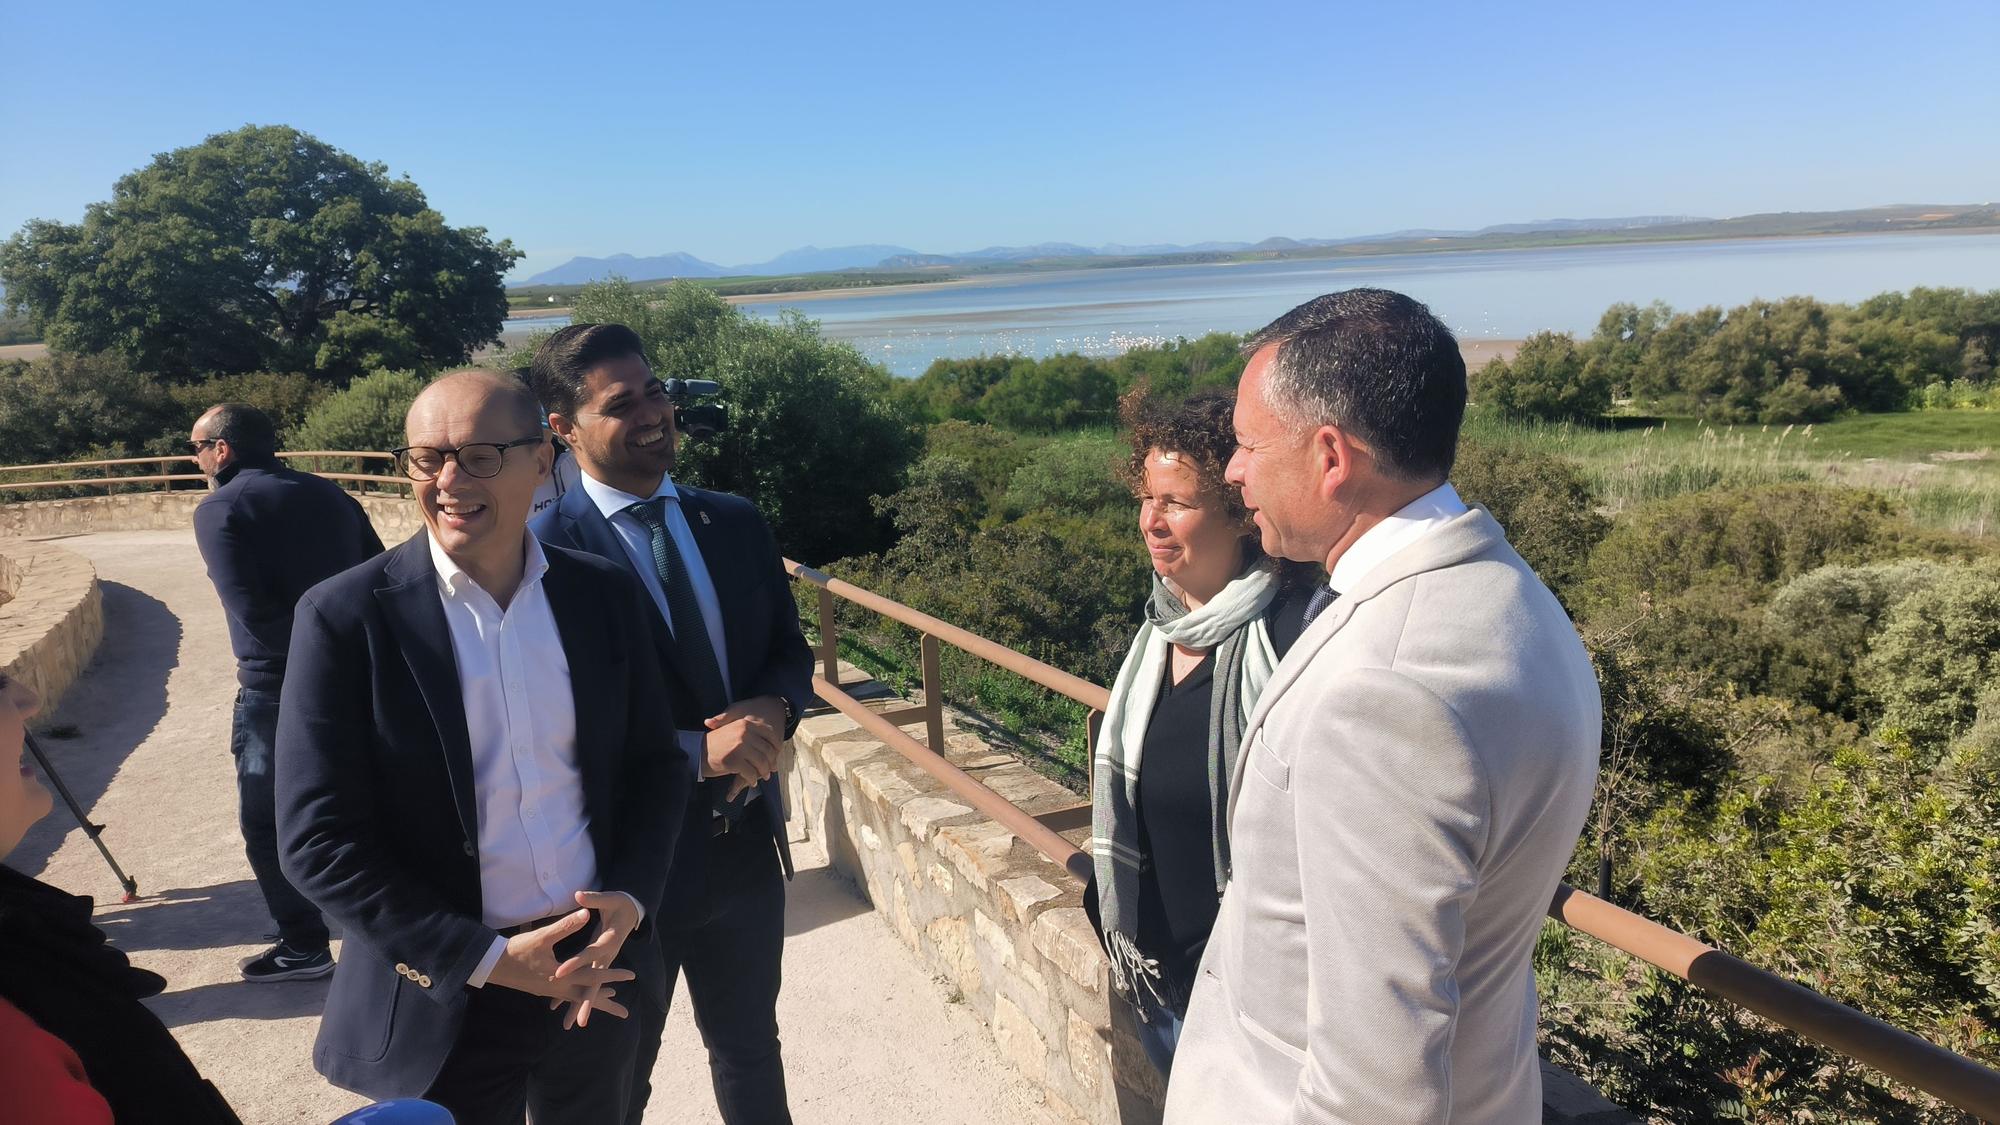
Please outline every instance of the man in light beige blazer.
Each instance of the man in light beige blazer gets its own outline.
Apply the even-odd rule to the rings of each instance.
[[[1531,950],[1593,798],[1601,709],[1594,672],[1569,618],[1484,510],[1466,508],[1447,482],[1467,394],[1464,367],[1452,335],[1421,303],[1384,290],[1354,289],[1312,300],[1253,336],[1234,414],[1239,446],[1226,478],[1242,488],[1270,555],[1325,562],[1332,580],[1254,710],[1228,794],[1232,871],[1179,1044],[1165,1108],[1168,1125],[1253,1122],[1537,1123],[1541,1114]]]

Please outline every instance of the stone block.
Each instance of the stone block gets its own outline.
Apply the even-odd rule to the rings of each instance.
[[[937,797],[921,797],[908,802],[900,808],[900,818],[905,827],[919,840],[927,840],[939,822],[970,814],[973,810],[967,806]]]
[[[847,780],[857,764],[873,761],[890,753],[879,742],[868,736],[852,740],[838,741],[818,747],[818,753],[831,774]]]
[[[1104,995],[1108,971],[1108,964],[1085,912],[1082,907],[1063,907],[1044,911],[1034,919],[1031,929],[1032,946],[1064,974],[1096,995]]]
[[[1046,1041],[1025,1012],[1005,996],[996,996],[992,1030],[1002,1057],[1038,1085],[1046,1081],[1049,1061]]]
[[[1014,839],[1013,834],[1003,827],[987,821],[939,827],[930,842],[932,847],[954,867],[958,873],[982,893],[989,891],[992,881],[1002,877],[1011,870],[1010,856]]]
[[[858,835],[862,844],[871,851],[880,850],[881,842],[879,835],[865,821],[858,824]]]
[[[1070,1073],[1080,1090],[1095,1100],[1101,1088],[1104,1073],[1109,1064],[1109,1044],[1106,1038],[1073,1011],[1067,1011],[1066,1016],[1066,1049]]]
[[[950,868],[938,862],[931,862],[928,867],[927,872],[931,881],[945,897],[949,899],[954,895],[956,880]]]
[[[893,763],[883,761],[854,766],[849,772],[851,781],[864,797],[883,805],[898,805],[920,795],[919,790],[899,773]]]
[[[1036,876],[1023,876],[999,881],[998,886],[1002,894],[1003,903],[1017,921],[1026,923],[1032,918],[1037,907],[1062,896],[1061,889]]]
[[[971,940],[970,929],[962,917],[944,916],[932,920],[925,926],[925,933],[932,943],[937,960],[949,970],[952,978],[964,994],[973,995],[980,991],[983,980],[976,951]]]
[[[1001,965],[1010,967],[1019,959],[1014,938],[1008,929],[985,912],[975,907],[973,911],[973,929],[976,936],[993,950],[995,958]]]

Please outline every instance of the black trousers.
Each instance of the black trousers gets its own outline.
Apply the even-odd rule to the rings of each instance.
[[[549,1010],[548,999],[490,984],[472,992],[460,1035],[437,1078],[423,1096],[451,1111],[458,1125],[519,1125],[528,1118],[536,1125],[597,1125],[624,1120],[631,1091],[634,1056],[641,1029],[636,1021],[642,1005],[629,1003],[631,984],[617,987],[617,998],[633,1011],[628,1019],[593,1011],[589,1025],[563,1030],[563,1012]]]
[[[762,815],[751,814],[759,828],[729,832],[706,841],[705,880],[693,908],[676,919],[666,917],[675,904],[662,903],[660,937],[666,998],[670,1004],[677,976],[684,971],[696,1022],[708,1052],[715,1099],[726,1125],[786,1125],[790,1123],[775,1009],[781,981],[781,958],[784,939],[784,879],[771,833],[762,829]],[[642,1001],[632,1007],[640,1038],[626,1125],[639,1125],[650,1093],[650,1075],[658,1055],[667,1012]]]
[[[236,768],[239,796],[239,822],[252,872],[283,942],[298,951],[326,950],[330,934],[319,910],[289,882],[280,867],[273,780],[273,759],[280,698],[278,692],[239,687],[233,713],[231,749]]]

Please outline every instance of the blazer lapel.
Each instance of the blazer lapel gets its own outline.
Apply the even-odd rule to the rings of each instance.
[[[734,558],[727,541],[728,529],[723,523],[715,520],[713,507],[699,490],[676,484],[682,512],[702,557],[702,561],[720,606],[734,607],[739,614],[750,605],[751,593],[742,586],[748,575]],[[744,630],[728,628],[729,612],[724,612],[723,647],[729,658],[730,682],[726,685],[733,700],[737,692],[735,679],[748,662],[747,655],[739,651],[733,642]]]
[[[429,552],[427,533],[421,532],[395,550],[396,556],[384,571],[392,584],[374,591],[431,716],[443,753],[461,826],[468,841],[478,839],[478,821],[471,753],[456,662]]]
[[[541,580],[570,673],[577,765],[584,779],[586,795],[602,792],[600,785],[612,777],[601,758],[610,745],[605,726],[615,709],[625,705],[616,693],[624,678],[612,676],[606,637],[597,623],[603,611],[585,585],[582,573],[557,553],[549,552],[549,567]],[[592,808],[593,822],[601,821],[601,809]]]
[[[1252,712],[1231,777],[1224,823],[1230,825],[1253,745],[1273,708],[1366,602],[1395,584],[1422,573],[1462,563],[1505,540],[1504,533],[1483,508],[1473,507],[1370,570],[1353,592],[1345,592],[1305,630],[1281,662]]]

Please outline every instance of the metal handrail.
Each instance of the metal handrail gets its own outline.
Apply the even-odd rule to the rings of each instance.
[[[1547,912],[1552,918],[1845,1056],[1851,1057],[1984,1120],[2000,1121],[2000,1073],[1677,931],[1564,884],[1560,884]],[[936,735],[928,748],[901,730],[895,719],[922,709],[942,715],[934,647],[925,649],[924,707],[878,715],[839,686],[833,599],[840,597],[922,631],[927,647],[943,640],[1101,712],[1109,700],[1107,690],[966,630],[787,559],[784,566],[794,578],[818,587],[822,670],[812,680],[818,696],[1083,882],[1091,877],[1090,857],[1056,832],[946,760]]]
[[[196,482],[206,479],[200,474],[166,472],[166,466],[179,462],[192,462],[194,458],[187,454],[1,466],[0,476],[22,472],[67,470],[149,464],[162,466],[159,472],[143,476],[81,477],[66,479],[23,481],[0,480],[0,491],[130,484],[156,484],[169,491],[175,482]],[[317,458],[345,458],[357,460],[394,460],[394,455],[384,451],[280,451],[275,455],[282,459]],[[366,484],[410,486],[411,481],[399,474],[317,472],[313,474],[332,480]]]

